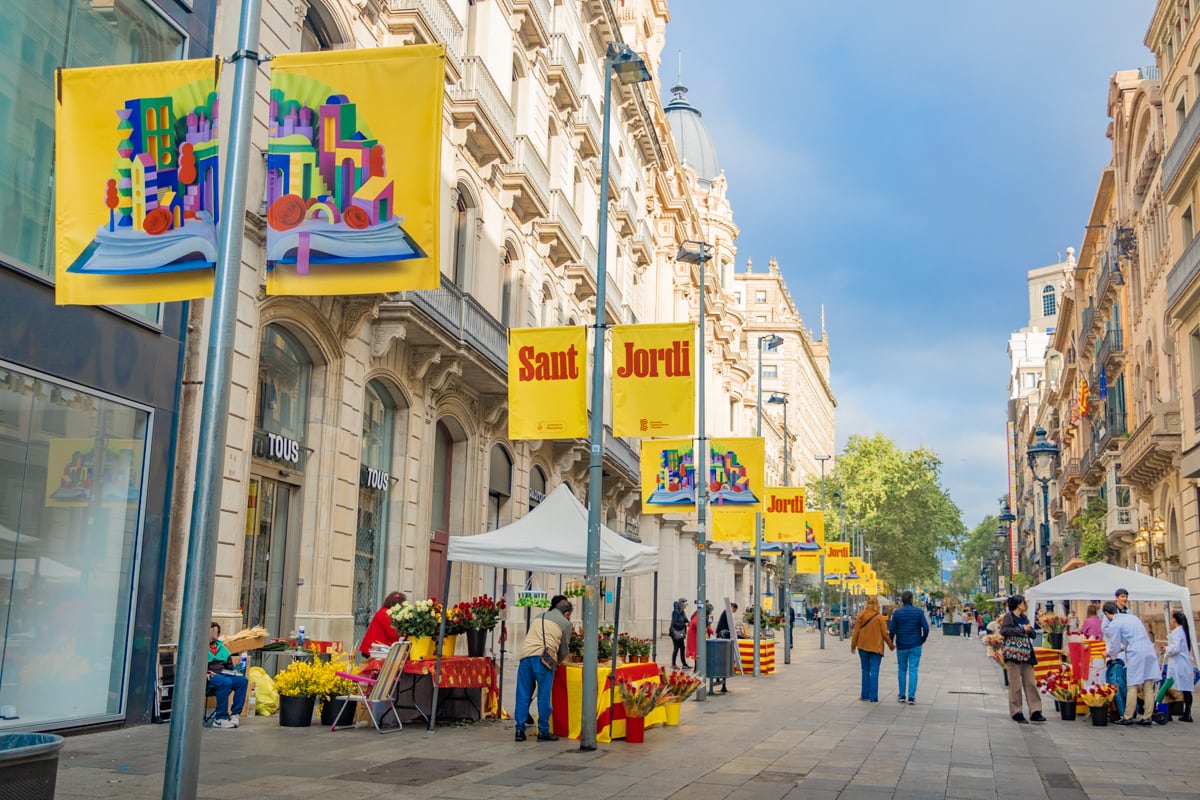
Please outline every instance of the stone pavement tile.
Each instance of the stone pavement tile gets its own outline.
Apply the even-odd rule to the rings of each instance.
[[[696,782],[689,785],[678,792],[669,796],[681,800],[723,800],[728,797],[735,787],[717,784]]]
[[[797,787],[791,791],[786,795],[784,800],[838,800],[840,794],[838,790],[812,789],[804,787]]]
[[[796,787],[794,783],[753,782],[753,781],[736,788],[727,795],[728,800],[780,800]]]

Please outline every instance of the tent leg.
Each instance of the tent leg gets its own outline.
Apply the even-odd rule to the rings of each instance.
[[[619,634],[620,608],[622,589],[622,577],[617,576],[614,612],[613,636],[611,642],[612,664],[612,669],[609,677],[610,701],[608,712],[609,726],[611,739],[612,728],[615,712],[615,690],[617,675],[617,661],[618,657],[617,644]]]
[[[428,731],[434,731],[438,711],[439,691],[442,661],[442,645],[445,637],[446,619],[447,614],[443,613],[439,626],[432,698],[432,706],[428,722]],[[447,560],[443,596],[443,608],[449,610],[449,596],[452,567],[452,562]]]
[[[501,614],[500,622],[499,645],[500,662],[498,686],[497,719],[503,719],[503,701],[504,673],[507,633],[505,614]],[[508,583],[508,568],[504,568],[501,581],[501,597],[507,597]]]
[[[653,578],[652,607],[652,658],[657,663],[657,648],[658,634],[657,619],[659,581],[659,573],[655,570]]]

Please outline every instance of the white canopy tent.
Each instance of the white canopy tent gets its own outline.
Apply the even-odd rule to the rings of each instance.
[[[1127,589],[1131,601],[1145,601],[1176,602],[1180,604],[1187,618],[1195,662],[1200,664],[1200,644],[1197,640],[1193,622],[1194,618],[1190,593],[1187,588],[1149,575],[1102,562],[1092,564],[1065,572],[1027,590],[1025,596],[1028,602],[1076,600],[1113,600],[1117,588]]]
[[[566,485],[561,483],[536,508],[520,519],[492,532],[470,536],[450,537],[447,555],[449,561],[558,574],[581,575],[586,574],[587,510]],[[658,567],[658,550],[629,540],[601,525],[600,575],[639,575],[655,572]]]
[[[449,537],[444,596],[448,604],[451,565],[455,562],[478,564],[498,568],[586,576],[588,511],[566,484],[560,484],[534,509],[517,521],[491,532],[469,536]],[[631,541],[601,525],[599,574],[618,577],[617,612],[619,616],[620,577],[656,573],[659,562],[658,549]],[[429,718],[429,730],[433,730],[436,722],[445,620],[439,632],[433,695],[433,708]],[[500,669],[500,690],[503,691],[504,651],[502,647]],[[614,649],[614,672],[616,665],[616,654]],[[657,594],[657,574],[654,587]]]

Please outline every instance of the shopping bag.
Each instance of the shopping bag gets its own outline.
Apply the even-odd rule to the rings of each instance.
[[[262,667],[250,667],[246,676],[253,686],[255,701],[255,716],[270,716],[278,709],[279,701],[279,695],[272,680]]]

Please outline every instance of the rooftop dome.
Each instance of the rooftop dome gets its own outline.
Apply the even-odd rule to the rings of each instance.
[[[672,134],[682,161],[695,171],[702,186],[708,186],[721,172],[711,138],[701,118],[703,114],[686,99],[687,88],[680,83],[671,88],[672,99],[665,107]]]

